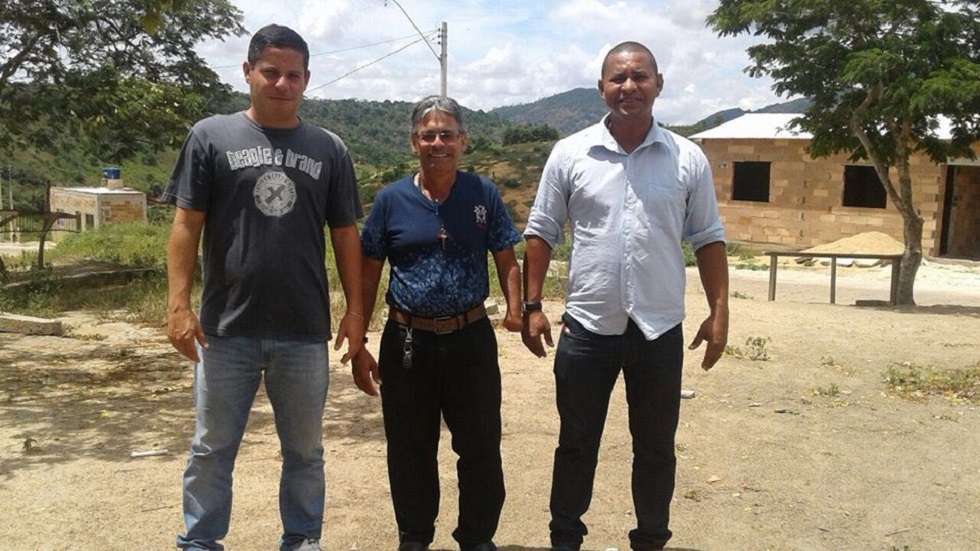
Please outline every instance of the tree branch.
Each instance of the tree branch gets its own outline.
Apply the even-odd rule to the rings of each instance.
[[[881,182],[885,189],[888,196],[899,209],[903,209],[903,199],[891,181],[888,170],[864,129],[862,124],[865,114],[873,103],[882,96],[883,88],[881,81],[874,84],[860,105],[854,108],[850,120],[850,126],[852,131],[866,151],[869,159],[873,164]]]

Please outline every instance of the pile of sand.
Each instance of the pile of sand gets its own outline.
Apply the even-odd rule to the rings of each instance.
[[[871,254],[902,254],[904,250],[904,244],[881,232],[865,232],[835,241],[810,248],[800,252],[815,253]]]

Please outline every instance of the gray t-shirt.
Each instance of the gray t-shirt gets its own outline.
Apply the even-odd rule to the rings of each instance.
[[[184,209],[206,212],[203,240],[203,287],[200,319],[205,332],[213,335],[302,340],[318,340],[331,338],[325,251],[324,226],[339,227],[354,224],[363,214],[357,191],[352,162],[345,144],[334,133],[304,122],[294,129],[270,129],[261,127],[242,113],[219,115],[197,122],[188,135],[162,198]]]

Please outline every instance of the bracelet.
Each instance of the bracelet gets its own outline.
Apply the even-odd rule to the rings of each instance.
[[[363,314],[351,311],[347,311],[346,313],[347,315],[351,315],[357,317],[361,319],[365,319],[364,315]]]

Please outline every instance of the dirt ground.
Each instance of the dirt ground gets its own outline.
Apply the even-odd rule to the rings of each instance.
[[[672,551],[843,550],[980,550],[980,410],[976,404],[933,395],[911,400],[889,393],[882,376],[891,366],[970,368],[980,360],[980,269],[976,264],[929,264],[918,272],[915,307],[854,307],[856,299],[886,300],[888,293],[888,268],[840,268],[836,305],[829,304],[828,267],[781,267],[776,301],[767,301],[767,271],[732,270],[730,344],[747,355],[760,340],[768,361],[728,355],[709,373],[700,371],[701,350],[687,355],[684,386],[696,394],[683,402],[677,445],[679,463],[672,517]],[[78,312],[64,319],[71,328],[69,338],[0,335],[0,548],[15,550],[169,550],[182,527],[180,481],[193,422],[191,366],[170,349],[159,329],[139,328]],[[334,362],[326,419],[328,505],[323,544],[328,551],[396,549],[396,534],[388,493],[380,403],[355,389],[347,368]],[[503,452],[508,495],[496,541],[505,551],[545,551],[548,547],[548,494],[557,427],[551,368],[552,356],[538,360],[524,349],[517,334],[499,333],[503,387]],[[279,458],[271,410],[264,396],[258,397],[236,469],[234,513],[226,544],[229,550],[273,550],[279,533],[277,490]],[[630,448],[622,387],[613,394],[584,550],[628,549],[627,531],[635,524],[629,492]],[[433,550],[452,550],[456,494],[453,456],[446,437],[442,441],[443,505]],[[689,271],[687,340],[706,313],[695,271]],[[561,304],[548,304],[548,315],[559,316]],[[163,455],[131,457],[150,450]]]

